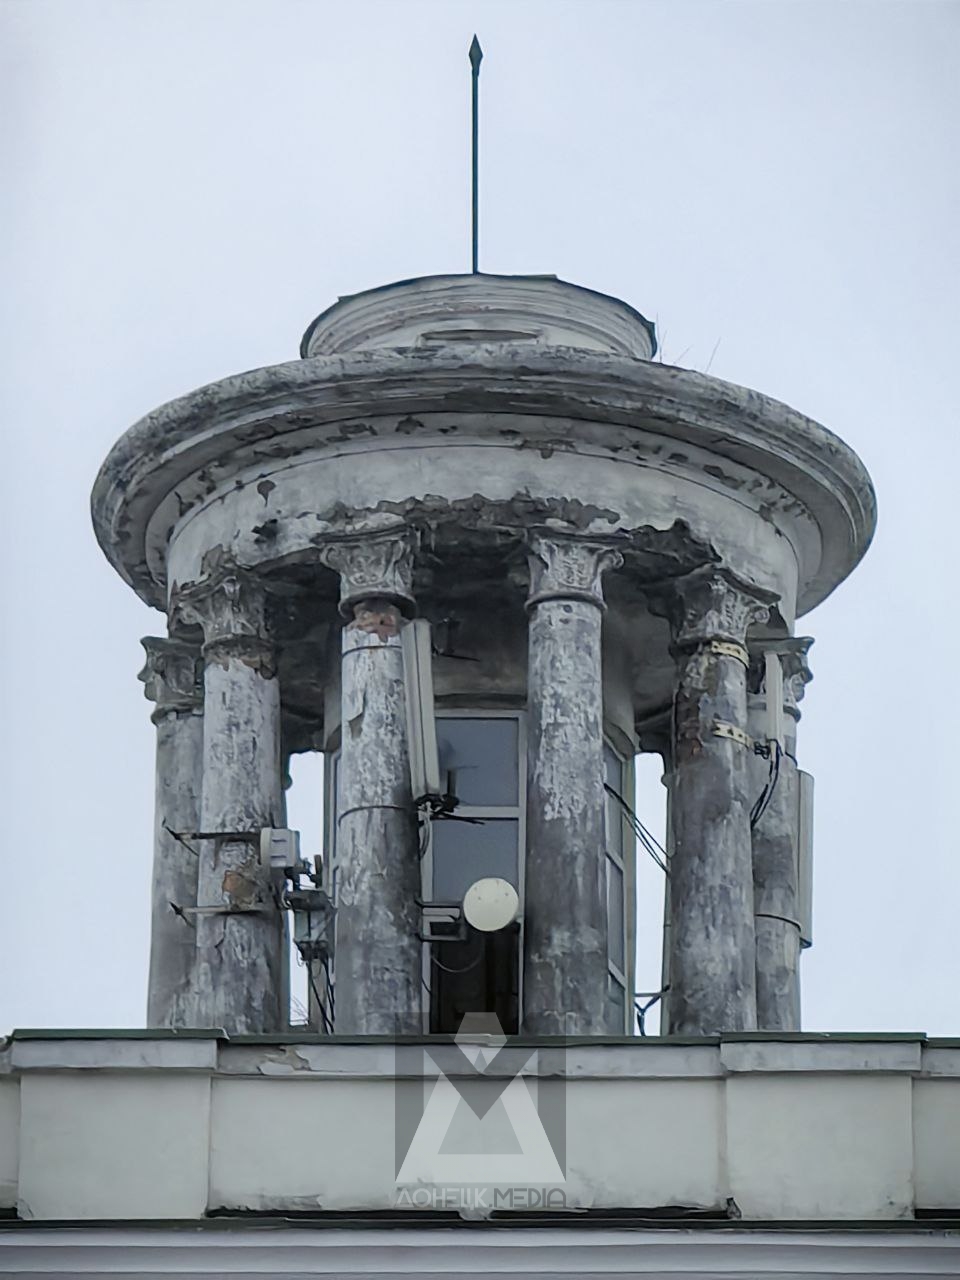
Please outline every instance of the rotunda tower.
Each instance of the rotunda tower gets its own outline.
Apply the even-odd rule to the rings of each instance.
[[[654,326],[623,302],[554,278],[472,274],[413,279],[341,299],[307,328],[299,360],[230,377],[157,409],[123,435],[103,465],[92,498],[100,546],[127,584],[168,618],[167,634],[147,640],[146,687],[157,726],[157,808],[149,1024],[223,1027],[236,1033],[285,1030],[287,907],[297,910],[297,880],[270,858],[270,841],[284,832],[284,761],[305,749],[326,753],[331,815],[312,912],[332,925],[302,946],[317,975],[316,1026],[345,1035],[456,1031],[465,1013],[495,1013],[504,1030],[541,1035],[625,1035],[634,1026],[635,856],[632,767],[636,752],[660,753],[669,795],[663,1028],[674,1035],[799,1027],[799,953],[809,940],[809,783],[797,766],[796,727],[810,641],[794,625],[848,575],[867,549],[876,516],[872,484],[857,456],[825,428],[758,392],[657,362]],[[515,893],[515,905],[495,927],[477,927],[463,901],[480,881],[478,896]],[[435,729],[441,785],[415,795],[416,764]],[[435,724],[415,726],[428,704],[412,686],[413,674],[432,687]],[[426,661],[417,619],[429,621],[432,653]]]

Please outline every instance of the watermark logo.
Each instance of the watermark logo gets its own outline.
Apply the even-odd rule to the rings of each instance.
[[[509,1043],[494,1014],[467,1014],[453,1042],[396,1044],[396,1177],[398,1206],[484,1212],[497,1208],[565,1208],[566,1113],[564,1087],[564,1048],[553,1043],[548,1049]]]

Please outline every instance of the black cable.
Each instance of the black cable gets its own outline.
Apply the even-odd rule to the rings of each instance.
[[[759,813],[758,817],[763,815],[769,806],[779,780],[780,773],[781,749],[777,743],[773,752],[774,758],[774,762],[768,792]]]
[[[418,817],[418,825],[420,829],[421,835],[419,842],[419,859],[421,862],[426,854],[429,843],[430,835],[430,822],[429,818]]]
[[[329,955],[321,955],[321,962],[324,972],[326,988],[330,1003],[331,1031],[335,1018],[335,987],[330,974],[329,959]]]
[[[484,958],[482,954],[474,961],[462,968],[456,969],[451,968],[442,964],[434,954],[430,952],[430,957],[433,963],[444,972],[455,976],[469,972],[474,969],[481,963]],[[430,941],[438,942],[445,941],[441,939],[431,939]]]
[[[318,989],[313,975],[311,966],[308,962],[306,965],[309,983],[313,993],[323,1025],[324,1029],[327,1034],[333,1034],[333,1025],[325,1010],[323,1000]]]
[[[766,784],[752,807],[750,814],[750,827],[754,828],[768,808],[779,780],[781,759],[783,753],[780,744],[772,740],[769,746],[770,754],[770,765]]]
[[[663,847],[642,823],[636,813],[623,796],[619,793],[609,784],[605,782],[604,787],[606,791],[614,797],[627,813],[633,827],[638,828],[645,838],[665,859],[668,855]]]
[[[174,830],[164,821],[163,829],[175,839],[180,844],[188,850],[191,854],[199,859],[200,855],[198,850],[192,847],[182,835]]]
[[[664,848],[645,827],[627,801],[609,784],[604,782],[604,790],[617,800],[626,813],[632,830],[644,849],[658,866],[665,874],[669,874],[669,870],[666,860],[669,856]]]
[[[647,1033],[645,1029],[645,1016],[656,1003],[661,1000],[667,989],[666,988],[654,994],[646,1003],[641,1005],[635,998],[634,1005],[638,1027],[638,1032],[641,1037],[645,1037]]]

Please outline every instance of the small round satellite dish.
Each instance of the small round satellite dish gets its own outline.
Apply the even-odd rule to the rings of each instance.
[[[517,891],[512,884],[502,878],[491,877],[478,880],[467,890],[463,900],[463,915],[471,926],[480,932],[494,932],[506,927],[516,919],[519,907],[519,899]]]

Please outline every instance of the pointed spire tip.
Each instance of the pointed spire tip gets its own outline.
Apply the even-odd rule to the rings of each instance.
[[[469,59],[475,74],[479,69],[480,63],[483,57],[483,52],[476,34],[474,34],[469,50]]]

